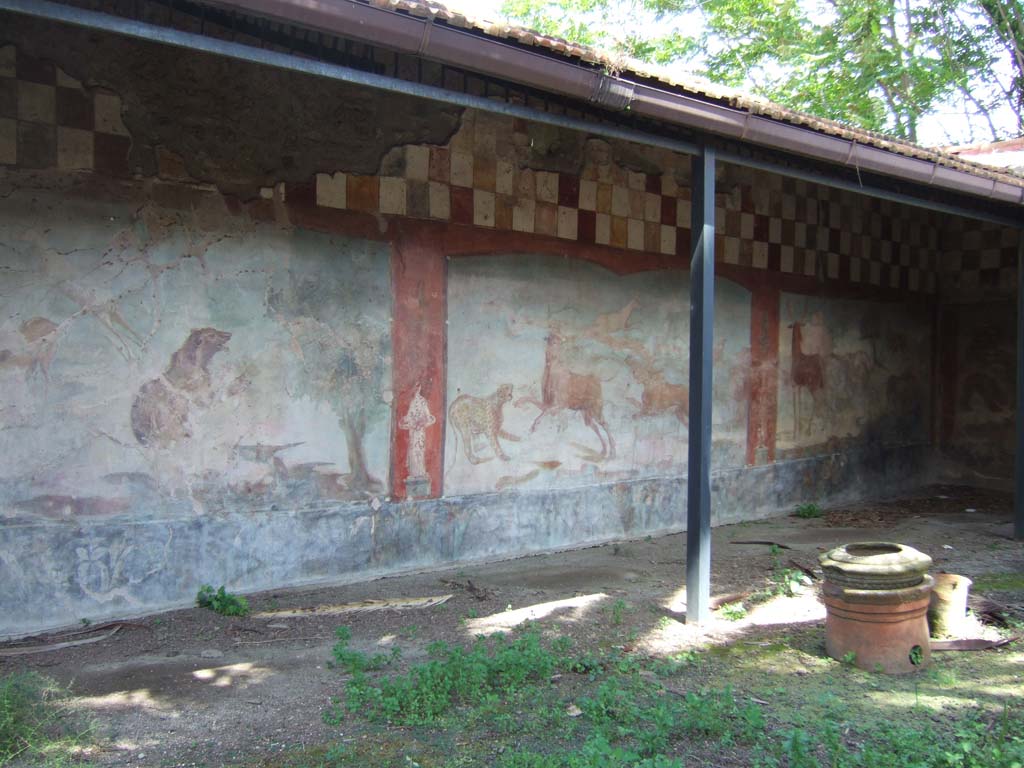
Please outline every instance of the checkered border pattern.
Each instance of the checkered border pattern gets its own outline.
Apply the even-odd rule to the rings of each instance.
[[[528,169],[501,150],[503,142],[513,148],[530,145],[524,122],[510,119],[504,133],[499,129],[481,138],[479,124],[468,123],[447,147],[406,145],[384,162],[382,175],[319,174],[316,179],[316,204],[323,207],[435,220],[508,231],[541,234],[584,243],[669,255],[690,253],[690,191],[671,173],[656,175],[629,170],[613,163],[586,163],[580,175]],[[939,222],[927,213],[772,174],[757,174],[752,181],[721,184],[716,201],[716,255],[722,263],[832,280],[920,292],[935,292]]]
[[[852,195],[837,189],[771,174],[759,174],[760,184],[739,183],[728,196],[726,208],[717,210],[717,225],[722,234],[719,244],[724,262],[845,282],[921,292],[936,291],[936,250],[939,239],[939,222],[930,214],[880,200]]]
[[[52,63],[31,58],[9,45],[0,47],[0,164],[29,169],[58,169],[70,171],[93,171],[122,177],[130,175],[129,160],[131,138],[121,116],[121,100],[117,95],[101,89],[87,89]]]
[[[675,155],[659,164],[677,164],[656,175],[622,167],[606,155],[589,156],[580,174],[530,169],[530,160],[543,153],[525,121],[466,111],[461,128],[447,146],[404,145],[388,154],[378,175],[318,174],[314,183],[317,206],[415,218],[542,235],[632,251],[688,256],[690,245],[690,192],[686,184],[688,161]],[[720,180],[716,203],[716,255],[720,262],[749,268],[912,291],[935,292],[937,269],[935,254],[945,222],[918,210],[772,174],[751,172],[739,181]],[[29,169],[88,170],[119,177],[130,176],[131,137],[123,121],[121,99],[114,93],[84,86],[50,62],[32,59],[10,45],[0,47],[0,164]],[[1003,285],[1015,281],[1015,250],[1001,230],[964,231],[956,268],[942,264],[943,274],[952,269],[966,285]],[[546,149],[554,158],[558,153],[557,137]]]
[[[956,218],[948,234],[949,242],[940,268],[944,293],[957,294],[985,292],[1014,293],[1017,288],[1018,230],[980,222],[970,222]]]
[[[408,174],[404,177],[319,174],[316,181],[318,205],[384,214],[434,219],[482,227],[553,236],[574,241],[663,254],[676,254],[679,247],[689,248],[689,201],[680,199],[667,178],[624,171],[621,183],[607,182],[560,173],[517,168],[512,161],[492,158],[483,159],[437,147],[405,146]]]

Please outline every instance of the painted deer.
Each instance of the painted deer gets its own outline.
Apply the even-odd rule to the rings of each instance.
[[[546,415],[558,413],[566,409],[577,412],[582,416],[585,425],[591,428],[600,440],[602,448],[601,460],[614,458],[615,452],[614,440],[603,417],[603,403],[601,379],[594,374],[582,374],[570,370],[564,358],[564,337],[553,331],[546,336],[545,365],[542,381],[541,400],[530,397],[519,398],[515,403],[516,408],[526,404],[532,404],[539,408],[540,412],[531,426],[531,433],[535,431],[538,425]]]
[[[825,368],[822,354],[805,354],[803,350],[803,323],[796,322],[788,326],[792,329],[790,382],[793,391],[794,437],[799,436],[801,430],[800,407],[800,390],[805,389],[810,393],[816,408],[825,383]]]

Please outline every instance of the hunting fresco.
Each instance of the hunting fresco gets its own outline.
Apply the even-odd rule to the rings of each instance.
[[[782,293],[780,312],[778,444],[779,451],[813,452],[807,449],[838,448],[845,442],[867,440],[908,444],[929,439],[931,356],[931,323],[927,308],[919,306],[836,299]]]
[[[257,224],[215,206],[176,212],[149,204],[131,206],[53,198],[7,200],[0,214],[0,242],[5,243],[0,325],[0,515],[6,519],[84,519],[123,513],[144,516],[172,511],[194,514],[266,509],[294,509],[384,494],[388,481],[391,299],[387,248],[377,244]]]
[[[688,429],[689,281],[684,271],[650,272],[620,276],[592,263],[549,256],[511,254],[450,260],[448,284],[448,414],[445,441],[445,494],[468,493],[519,488],[558,488],[631,478],[666,476],[685,472]],[[721,279],[717,288],[713,460],[716,467],[743,466],[746,441],[749,369],[750,297],[746,290]]]

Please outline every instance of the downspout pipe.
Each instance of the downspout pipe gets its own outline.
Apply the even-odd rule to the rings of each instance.
[[[928,160],[911,157],[730,107],[646,84],[637,83],[485,37],[419,17],[380,8],[353,0],[207,0],[209,4],[366,41],[591,103],[613,110],[629,109],[632,113],[656,120],[759,145],[865,172],[900,178],[922,185],[1006,203],[1024,205],[1024,187],[991,178],[984,178]]]
[[[0,10],[13,12],[53,21],[193,50],[381,90],[560,127],[592,135],[660,148],[684,154],[699,155],[701,150],[696,144],[662,137],[638,130],[588,121],[422,84],[215,38],[43,0],[0,0]],[[849,190],[866,195],[1015,228],[1021,227],[1024,217],[1009,216],[993,211],[976,210],[929,200],[870,186],[845,182],[827,175],[803,171],[730,153],[719,153],[719,160]],[[255,3],[278,4],[285,0],[250,0]],[[429,39],[434,39],[441,27],[435,24]],[[599,81],[591,78],[589,85],[600,91]],[[979,182],[986,181],[960,172],[963,177]],[[619,91],[614,98],[622,101],[626,96]],[[334,7],[348,6],[347,0],[343,0]],[[372,7],[355,4],[359,7],[374,12]],[[972,191],[958,186],[957,191]]]

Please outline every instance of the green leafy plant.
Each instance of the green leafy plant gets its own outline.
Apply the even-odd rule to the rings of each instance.
[[[211,585],[202,585],[197,594],[196,602],[197,606],[209,609],[221,615],[228,616],[245,616],[249,614],[250,608],[247,599],[227,592],[223,585],[215,591]]]
[[[914,645],[911,649],[909,655],[909,659],[912,665],[919,666],[924,660],[924,652],[922,646],[918,645]]]
[[[748,612],[743,603],[739,602],[728,603],[724,604],[718,609],[723,617],[730,621],[738,621],[746,617]]]
[[[823,514],[822,509],[816,504],[812,502],[808,502],[797,506],[794,513],[798,518],[807,519],[820,518]]]

